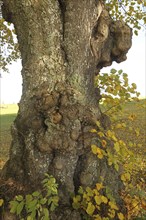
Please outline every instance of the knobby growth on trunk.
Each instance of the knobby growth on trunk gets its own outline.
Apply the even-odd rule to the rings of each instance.
[[[96,128],[96,121],[100,120],[106,129],[109,120],[101,113],[98,104],[100,97],[99,90],[94,87],[94,77],[102,67],[111,65],[113,61],[120,62],[126,60],[126,54],[131,46],[132,30],[121,21],[113,21],[110,17],[108,12],[104,6],[100,1],[90,0],[83,0],[79,1],[69,0],[31,0],[27,1],[23,0],[3,0],[3,15],[5,20],[14,24],[19,43],[22,60],[23,93],[19,105],[19,111],[17,117],[12,126],[12,135],[13,139],[10,150],[10,158],[3,169],[2,174],[2,179],[12,179],[30,188],[37,188],[45,173],[53,174],[59,184],[59,193],[61,206],[70,206],[70,194],[76,192],[79,186],[94,186],[101,176],[105,179],[105,183],[111,187],[117,199],[118,203],[122,203],[119,196],[119,191],[122,186],[117,173],[113,168],[109,168],[105,160],[100,161],[96,156],[92,154],[90,146],[98,141],[98,137],[89,131],[93,128]],[[77,216],[67,217],[71,211],[62,208],[63,212],[61,212],[53,219],[81,219]]]

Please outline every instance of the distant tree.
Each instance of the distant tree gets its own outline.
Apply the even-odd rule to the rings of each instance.
[[[101,112],[98,102],[100,98],[100,94],[98,89],[94,87],[94,78],[99,72],[102,67],[111,65],[113,61],[120,62],[126,60],[126,55],[131,46],[132,33],[132,29],[120,19],[123,18],[122,11],[119,18],[117,11],[119,8],[128,7],[128,1],[108,1],[83,0],[79,1],[69,0],[14,0],[3,0],[2,11],[5,21],[14,24],[22,60],[23,93],[19,106],[19,112],[12,126],[12,136],[13,140],[11,146],[9,159],[2,171],[2,178],[6,180],[10,178],[26,186],[30,189],[38,188],[45,173],[49,173],[55,177],[59,185],[60,209],[53,217],[53,219],[68,219],[77,220],[82,218],[78,212],[72,211],[70,203],[70,195],[76,193],[80,185],[84,187],[89,186],[93,186],[102,178],[103,183],[109,186],[115,199],[121,210],[124,210],[124,204],[120,197],[120,192],[123,186],[120,180],[118,172],[112,167],[109,167],[106,160],[101,160],[92,154],[90,145],[98,143],[98,136],[89,131],[94,128],[98,129],[97,121],[98,119],[105,130],[110,124],[109,118]],[[2,43],[7,43],[8,49],[10,45],[10,56],[3,57],[4,69],[6,63],[18,57],[18,50],[12,50],[17,47],[13,37],[13,33],[9,31],[10,27],[2,20]],[[136,5],[125,15],[129,17],[133,15]],[[110,9],[113,19],[109,15],[108,9]],[[140,1],[136,2],[141,5]],[[135,28],[139,28],[138,24]]]

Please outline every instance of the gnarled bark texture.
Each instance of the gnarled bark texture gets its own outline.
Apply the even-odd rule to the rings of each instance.
[[[90,129],[94,128],[96,120],[102,121],[103,117],[98,105],[100,97],[98,89],[94,88],[94,77],[102,67],[111,65],[113,61],[120,62],[126,60],[126,54],[131,46],[131,39],[132,33],[130,28],[121,21],[114,22],[110,17],[108,12],[99,1],[91,0],[83,0],[79,1],[71,0],[3,0],[3,14],[5,19],[14,24],[18,38],[22,59],[23,92],[19,106],[19,111],[17,117],[12,126],[12,135],[13,139],[10,151],[10,158],[2,172],[2,176],[6,179],[10,178],[35,188],[46,173],[52,174],[56,178],[59,185],[60,205],[64,207],[70,206],[70,194],[75,192],[80,185],[85,186],[93,186],[102,176],[111,188],[119,203],[121,202],[119,195],[119,190],[121,186],[118,175],[113,169],[107,166],[106,161],[98,160],[96,156],[92,154],[90,148],[91,144],[96,144],[98,137],[90,133]],[[71,209],[62,208],[59,214],[54,215],[53,219],[71,219],[76,220],[81,219],[80,215],[74,212],[71,215]]]

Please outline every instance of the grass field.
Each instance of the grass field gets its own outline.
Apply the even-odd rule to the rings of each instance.
[[[11,142],[11,135],[10,128],[11,130],[11,125],[15,118],[18,111],[18,106],[15,104],[11,104],[7,105],[0,105],[0,169],[1,169],[8,158],[9,156],[9,149]]]
[[[139,147],[137,149],[137,147],[132,149],[136,155],[136,156],[140,155],[140,157],[146,158],[146,100],[141,100],[138,104],[138,105],[134,102],[133,102],[126,104],[124,112],[125,116],[132,114],[136,115],[136,119],[134,121],[128,122],[129,127],[136,128],[140,130],[140,133],[138,137],[136,136],[135,132],[129,130],[128,128],[122,132],[119,133],[121,139],[122,137],[126,142],[133,141],[136,143],[140,143]],[[18,110],[18,106],[16,105],[1,105],[0,112],[0,170],[8,158],[9,154],[9,150],[11,142],[11,136],[10,129],[11,125],[15,118]]]
[[[141,100],[138,102],[133,102],[126,104],[126,105],[124,109],[124,114],[125,118],[129,116],[129,115],[133,115],[134,117],[134,119],[132,120],[128,120],[126,121],[127,125],[127,127],[124,131],[119,134],[121,138],[122,139],[128,143],[129,141],[136,143],[134,144],[138,144],[139,148],[137,148],[133,149],[135,153],[137,153],[143,155],[146,159],[146,100]],[[139,133],[139,135],[136,135],[136,133]],[[137,132],[133,131],[136,130],[137,130]],[[124,123],[124,120],[123,121]]]

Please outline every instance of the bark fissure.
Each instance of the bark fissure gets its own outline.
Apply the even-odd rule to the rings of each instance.
[[[58,0],[60,6],[62,21],[62,25],[63,35],[63,39],[64,41],[65,29],[65,14],[66,8],[65,1],[63,0]]]

